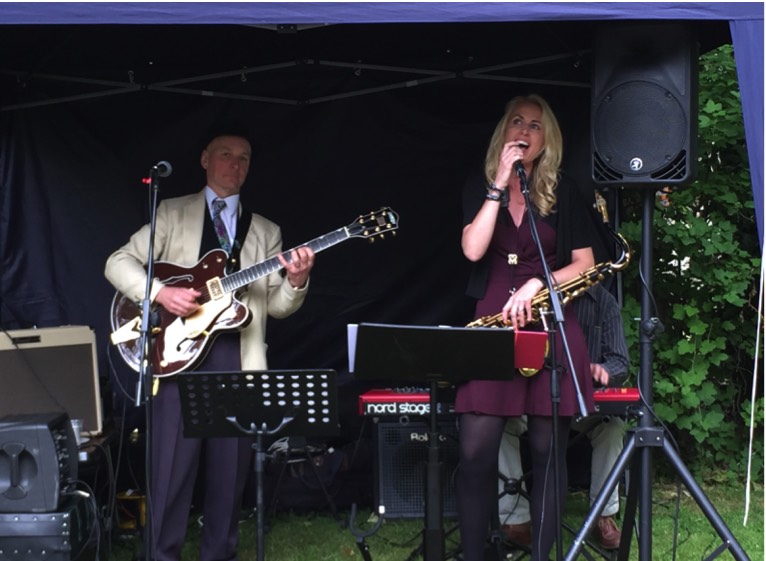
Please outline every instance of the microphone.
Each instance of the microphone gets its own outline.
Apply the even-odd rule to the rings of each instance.
[[[513,165],[513,169],[518,176],[523,178],[526,174],[524,166],[522,161],[521,160],[517,160]]]
[[[169,176],[172,172],[172,167],[170,163],[166,161],[160,161],[152,167],[152,173],[156,173],[160,177],[164,178]]]

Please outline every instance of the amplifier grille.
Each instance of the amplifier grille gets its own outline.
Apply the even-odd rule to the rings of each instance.
[[[415,422],[403,423],[382,421],[377,424],[376,435],[377,468],[376,479],[376,504],[385,506],[385,517],[390,518],[422,518],[425,514],[425,497],[426,473],[428,457],[428,439],[429,425],[424,422]],[[457,518],[457,507],[454,482],[457,474],[458,458],[458,432],[454,418],[441,420],[438,425],[439,443],[439,455],[442,466],[441,481],[443,508],[443,516],[449,518]]]

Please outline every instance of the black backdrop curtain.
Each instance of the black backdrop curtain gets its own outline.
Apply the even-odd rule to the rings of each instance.
[[[387,204],[402,216],[398,237],[370,245],[354,239],[319,255],[308,300],[300,313],[269,325],[271,368],[335,368],[347,383],[345,325],[354,322],[461,325],[470,317],[472,303],[463,298],[468,266],[460,251],[460,188],[467,173],[480,167],[487,140],[508,98],[534,90],[548,97],[561,121],[565,137],[565,167],[587,194],[592,188],[589,170],[590,69],[586,54],[589,23],[575,21],[572,26],[528,22],[515,24],[466,24],[447,29],[416,26],[386,27],[386,41],[366,53],[365,60],[428,68],[459,68],[458,61],[481,66],[561,52],[570,53],[565,75],[543,72],[543,63],[532,64],[528,81],[455,80],[314,104],[286,105],[145,90],[7,110],[5,104],[79,93],[71,82],[35,80],[34,72],[125,81],[125,70],[134,68],[148,84],[170,78],[238,68],[240,58],[253,65],[290,60],[287,35],[249,53],[217,51],[203,62],[200,44],[165,41],[180,26],[156,25],[150,35],[104,25],[99,41],[77,25],[59,35],[55,26],[8,26],[2,35],[3,67],[28,70],[30,80],[16,73],[6,74],[0,116],[0,249],[0,326],[6,329],[82,324],[96,329],[101,375],[111,380],[113,357],[117,380],[134,380],[108,343],[111,288],[103,277],[104,259],[147,219],[148,190],[141,180],[157,160],[171,161],[175,172],[161,183],[161,198],[200,190],[205,180],[199,162],[203,130],[222,117],[239,119],[251,129],[256,152],[242,202],[281,225],[288,248],[348,223],[357,216]],[[374,21],[375,10],[385,10],[385,21],[512,21],[512,16],[524,20],[637,17],[636,6],[585,4],[565,4],[439,3],[407,6],[428,11],[428,17],[389,12],[391,5],[348,3],[348,9],[364,9],[363,21]],[[148,4],[142,9],[130,4],[103,4],[105,21],[188,23],[181,17],[214,10],[205,23],[225,23],[224,16],[236,14],[236,23],[284,21],[315,23],[328,20],[329,12],[301,19],[289,11],[291,4],[274,4],[242,20],[246,4]],[[95,13],[89,4],[52,4],[29,19],[27,4],[9,4],[0,19],[2,23],[51,23],[77,23]],[[336,75],[298,90],[283,75],[269,84],[272,95],[309,98],[344,90]],[[762,21],[739,5],[732,13],[732,29],[749,40],[752,26],[762,43]],[[305,52],[345,60],[353,59],[355,42],[325,42]],[[201,26],[200,42],[215,46],[245,26]],[[762,83],[742,98],[760,97],[760,120],[746,119],[762,149]],[[693,12],[679,17],[724,20],[721,4],[708,15],[698,4],[687,4]],[[754,172],[754,196],[762,203],[762,156]],[[762,44],[747,49],[739,45],[738,64],[750,50],[762,68]],[[658,5],[656,15],[640,4],[647,17],[670,17],[674,13]],[[438,50],[472,25],[457,48]],[[539,83],[563,77],[586,87]],[[376,27],[350,27],[357,39],[371,33]],[[164,58],[168,44],[187,56]],[[366,80],[370,70],[363,69],[350,80]],[[112,21],[107,10],[128,10]],[[470,15],[448,15],[462,6]],[[521,37],[524,29],[526,40],[508,43],[508,37]],[[317,32],[347,31],[330,26]],[[484,18],[479,10],[494,11]]]
[[[106,257],[148,219],[149,189],[142,181],[157,160],[171,161],[174,172],[160,183],[160,198],[193,192],[205,186],[199,161],[204,132],[216,120],[235,118],[248,126],[254,141],[255,157],[242,195],[245,206],[281,224],[287,249],[350,223],[358,216],[387,205],[401,215],[397,236],[372,243],[354,238],[319,254],[305,306],[290,318],[269,322],[270,368],[334,368],[343,385],[347,384],[346,324],[364,322],[424,325],[464,325],[470,318],[472,303],[463,296],[469,266],[460,249],[461,224],[460,191],[467,174],[481,167],[486,144],[508,98],[528,88],[485,88],[467,104],[462,90],[412,90],[359,97],[313,106],[298,107],[142,93],[123,98],[117,110],[109,97],[2,114],[0,167],[3,171],[1,243],[3,267],[0,324],[6,329],[86,324],[96,329],[101,375],[109,380],[113,368],[122,385],[132,391],[134,377],[108,342],[110,306],[114,291],[102,275]],[[587,93],[536,89],[547,95],[559,115],[575,161],[587,133]],[[115,385],[116,400],[125,398]],[[350,413],[355,404],[345,401]]]

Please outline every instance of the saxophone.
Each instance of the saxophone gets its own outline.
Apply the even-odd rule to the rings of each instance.
[[[560,298],[563,305],[580,296],[592,286],[604,280],[607,274],[613,274],[626,268],[630,262],[631,254],[629,245],[623,236],[612,229],[608,222],[605,199],[596,190],[596,207],[602,215],[606,228],[619,245],[622,254],[613,262],[602,262],[583,272],[578,276],[558,286],[556,291]],[[539,322],[545,313],[547,313],[551,305],[549,292],[547,288],[540,291],[533,299],[531,305],[532,323]],[[510,322],[503,322],[502,312],[494,315],[481,317],[467,324],[467,327],[510,327]],[[520,369],[522,374],[526,376],[533,376],[537,371],[533,369]]]
[[[621,248],[621,254],[618,259],[613,262],[603,262],[581,273],[576,277],[558,286],[556,291],[560,296],[563,305],[580,296],[592,286],[604,280],[606,274],[613,274],[626,268],[630,261],[630,248],[624,237],[610,228],[611,234],[619,241]],[[549,310],[550,304],[549,289],[543,289],[532,299],[532,323],[539,322],[543,314]],[[511,323],[503,321],[502,312],[494,315],[481,317],[469,323],[466,327],[508,327]]]

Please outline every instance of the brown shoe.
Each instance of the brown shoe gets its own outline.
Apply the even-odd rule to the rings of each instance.
[[[503,524],[501,528],[506,539],[514,544],[529,547],[532,541],[531,522],[525,522],[527,523],[515,524]]]
[[[617,526],[612,516],[600,516],[598,520],[597,526],[594,530],[594,535],[598,540],[601,546],[605,549],[617,549],[619,546],[621,538],[621,531]]]

